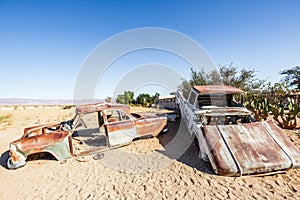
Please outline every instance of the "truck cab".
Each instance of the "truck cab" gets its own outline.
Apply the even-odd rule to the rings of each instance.
[[[245,122],[250,120],[254,121],[251,116],[251,112],[243,107],[244,96],[243,91],[237,88],[231,86],[213,85],[205,85],[201,86],[193,86],[191,90],[187,100],[184,99],[182,93],[178,92],[177,97],[180,110],[184,120],[187,125],[190,136],[194,136],[195,132],[193,129],[195,125],[205,125],[228,124],[235,124],[240,122]]]

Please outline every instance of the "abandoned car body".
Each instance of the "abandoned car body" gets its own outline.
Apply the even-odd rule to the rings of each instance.
[[[274,173],[293,168],[300,168],[300,151],[294,145],[280,128],[273,121],[255,122],[250,111],[243,107],[243,90],[229,86],[215,85],[207,85],[205,86],[194,86],[190,92],[188,100],[184,98],[180,90],[177,94],[177,102],[181,112],[181,115],[187,126],[189,134],[195,137],[200,149],[199,156],[206,161],[210,161],[215,173],[227,176],[238,176],[254,174],[259,174]]]
[[[83,138],[85,144],[93,147],[106,148],[126,144],[137,138],[150,135],[156,137],[161,131],[166,131],[167,119],[166,117],[158,117],[154,114],[142,113],[130,113],[130,109],[127,105],[117,104],[100,103],[98,104],[81,105],[76,108],[75,117],[71,120],[62,123],[41,125],[27,128],[24,129],[24,135],[19,139],[11,143],[10,144],[10,156],[7,162],[8,169],[18,168],[25,165],[27,156],[32,154],[44,152],[52,154],[57,160],[64,160],[75,155],[76,157],[73,146],[74,142],[74,139],[79,140]]]

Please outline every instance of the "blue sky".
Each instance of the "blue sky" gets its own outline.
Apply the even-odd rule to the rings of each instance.
[[[216,65],[226,65],[232,62],[236,67],[256,70],[257,78],[266,79],[276,83],[281,78],[278,72],[300,64],[300,1],[253,0],[249,1],[238,0],[218,1],[170,1],[166,0],[158,1],[151,0],[121,1],[45,1],[18,1],[0,0],[0,76],[1,80],[0,93],[0,98],[11,98],[72,99],[75,82],[81,66],[89,54],[97,45],[115,34],[132,29],[146,27],[160,27],[174,30],[183,33],[198,42],[205,49]],[[106,79],[100,81],[95,92],[95,97],[102,98],[113,95],[113,91],[120,78],[130,69],[144,63],[163,63],[174,67],[184,77],[189,77],[189,66],[183,61],[165,52],[151,51],[144,51],[121,57],[113,66]],[[145,92],[153,93],[156,89],[145,87]],[[137,92],[143,92],[143,88],[138,88]],[[169,91],[158,91],[164,94]],[[112,80],[109,84],[107,80]]]

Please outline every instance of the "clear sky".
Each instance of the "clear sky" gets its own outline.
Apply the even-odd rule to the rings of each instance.
[[[250,0],[222,0],[218,1],[208,0],[183,1],[169,0],[127,0],[77,1],[72,0],[36,1],[22,1],[0,0],[0,98],[14,98],[69,99],[73,98],[74,85],[82,64],[92,50],[100,43],[114,35],[130,29],[146,27],[160,27],[174,30],[189,36],[200,44],[210,56],[216,65],[229,65],[232,61],[235,67],[255,70],[258,78],[263,79],[267,78],[274,83],[280,80],[279,72],[300,64],[300,1],[296,0]],[[174,66],[183,77],[189,77],[189,66],[183,61],[174,57],[168,53],[156,51],[143,51],[124,56],[117,61],[112,68],[108,78],[99,81],[97,88],[101,90],[95,92],[95,97],[102,98],[113,95],[113,91],[118,79],[123,77],[126,70],[118,70],[120,66],[128,70],[133,67],[147,63],[160,63]],[[146,92],[155,90],[145,87]],[[143,88],[139,88],[135,91],[143,92]],[[157,91],[164,94],[168,92]],[[179,67],[185,65],[184,69]]]

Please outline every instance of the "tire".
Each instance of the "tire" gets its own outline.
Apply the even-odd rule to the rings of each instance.
[[[12,159],[10,156],[7,161],[7,168],[10,169],[16,169],[24,166],[26,164],[25,160],[24,162],[17,163],[15,164],[12,163]]]

